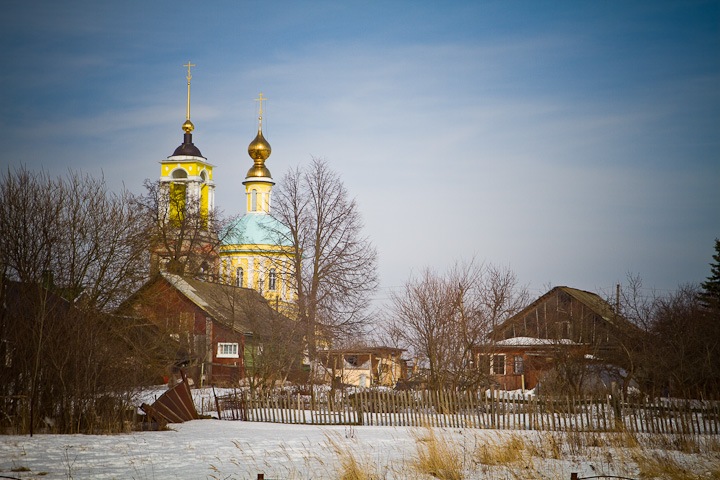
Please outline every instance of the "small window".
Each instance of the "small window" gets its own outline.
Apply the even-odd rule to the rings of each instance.
[[[217,358],[239,358],[238,351],[238,347],[239,347],[238,343],[218,343]]]
[[[272,291],[276,290],[276,271],[273,267],[269,272],[269,284],[268,286],[270,291]]]
[[[257,190],[253,189],[251,192],[251,211],[257,211]]]
[[[505,355],[493,355],[492,360],[491,373],[498,375],[505,375]]]
[[[515,355],[514,358],[514,366],[513,364],[514,373],[518,375],[524,374],[524,364],[523,357],[519,355]]]
[[[245,286],[244,285],[244,272],[243,268],[237,268],[236,271],[236,286],[241,287]]]

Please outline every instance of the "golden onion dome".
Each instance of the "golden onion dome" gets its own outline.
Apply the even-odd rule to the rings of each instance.
[[[256,177],[272,178],[269,170],[263,165],[258,165],[256,162],[247,172],[246,178],[258,178]]]
[[[248,154],[253,159],[254,163],[248,172],[247,177],[271,177],[269,170],[263,165],[271,153],[271,146],[264,137],[261,130],[259,130],[257,135],[253,141],[248,145]]]
[[[271,146],[263,136],[262,131],[258,131],[258,133],[254,140],[249,144],[248,148],[248,152],[251,158],[257,162],[259,160],[263,162],[270,156],[271,152]]]

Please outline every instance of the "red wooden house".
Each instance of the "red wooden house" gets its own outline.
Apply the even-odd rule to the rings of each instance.
[[[560,286],[552,289],[492,330],[490,335],[491,343],[479,349],[481,368],[488,368],[493,379],[504,389],[534,389],[547,373],[560,367],[567,369],[581,365],[595,364],[614,365],[620,371],[627,362],[626,352],[637,338],[639,330],[617,313],[610,304],[594,293],[564,286]],[[568,381],[572,382],[571,372],[565,371]],[[583,376],[579,368],[576,376]],[[578,389],[581,385],[572,385]]]
[[[262,296],[255,290],[205,281],[162,272],[153,277],[121,306],[117,313],[144,319],[158,328],[160,340],[176,346],[176,361],[169,373],[177,373],[179,367],[184,367],[195,383],[234,384],[247,375],[253,366],[253,350],[258,348],[254,335],[259,326],[291,321],[273,310]]]

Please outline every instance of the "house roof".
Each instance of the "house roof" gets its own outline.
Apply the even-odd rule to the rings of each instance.
[[[495,343],[498,346],[545,346],[568,345],[579,345],[579,344],[569,339],[550,339],[530,337],[512,337],[512,338],[501,340]]]
[[[206,312],[214,319],[237,330],[248,328],[241,322],[249,316],[259,316],[280,315],[270,307],[265,298],[256,291],[252,289],[217,283],[210,282],[163,272],[161,275],[174,287],[200,308]]]
[[[616,314],[612,306],[606,301],[596,294],[591,292],[565,286],[556,286],[523,309],[494,328],[491,335],[501,332],[509,325],[522,318],[535,308],[560,291],[565,293],[584,305],[594,313],[614,327],[627,326],[632,324],[620,316]]]
[[[605,320],[612,323],[617,316],[612,306],[598,295],[594,293],[565,286],[560,286],[555,288],[563,291],[588,307]]]
[[[317,353],[335,355],[339,354],[348,355],[373,354],[378,355],[388,354],[393,355],[400,355],[407,350],[404,349],[385,346],[381,346],[377,347],[361,347],[345,348],[322,350]]]
[[[152,278],[137,292],[120,307],[120,313],[133,303],[133,299],[150,285],[162,279],[205,313],[214,320],[236,331],[245,333],[249,330],[248,325],[250,319],[267,318],[281,315],[270,307],[265,298],[256,291],[252,289],[204,281],[194,278],[181,276],[165,272],[161,272],[158,276]]]

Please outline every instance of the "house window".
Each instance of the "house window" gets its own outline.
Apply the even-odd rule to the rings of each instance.
[[[520,375],[520,374],[524,374],[524,364],[523,357],[519,355],[515,355],[514,358],[514,363],[513,367],[514,373]]]
[[[273,291],[276,290],[276,271],[273,267],[269,272],[269,290]]]
[[[491,372],[492,374],[501,375],[505,375],[505,355],[493,355],[492,359]]]
[[[217,358],[239,358],[238,349],[239,346],[238,343],[218,343]]]
[[[244,272],[243,268],[237,268],[236,271],[236,286],[241,287],[245,286],[244,285]]]

